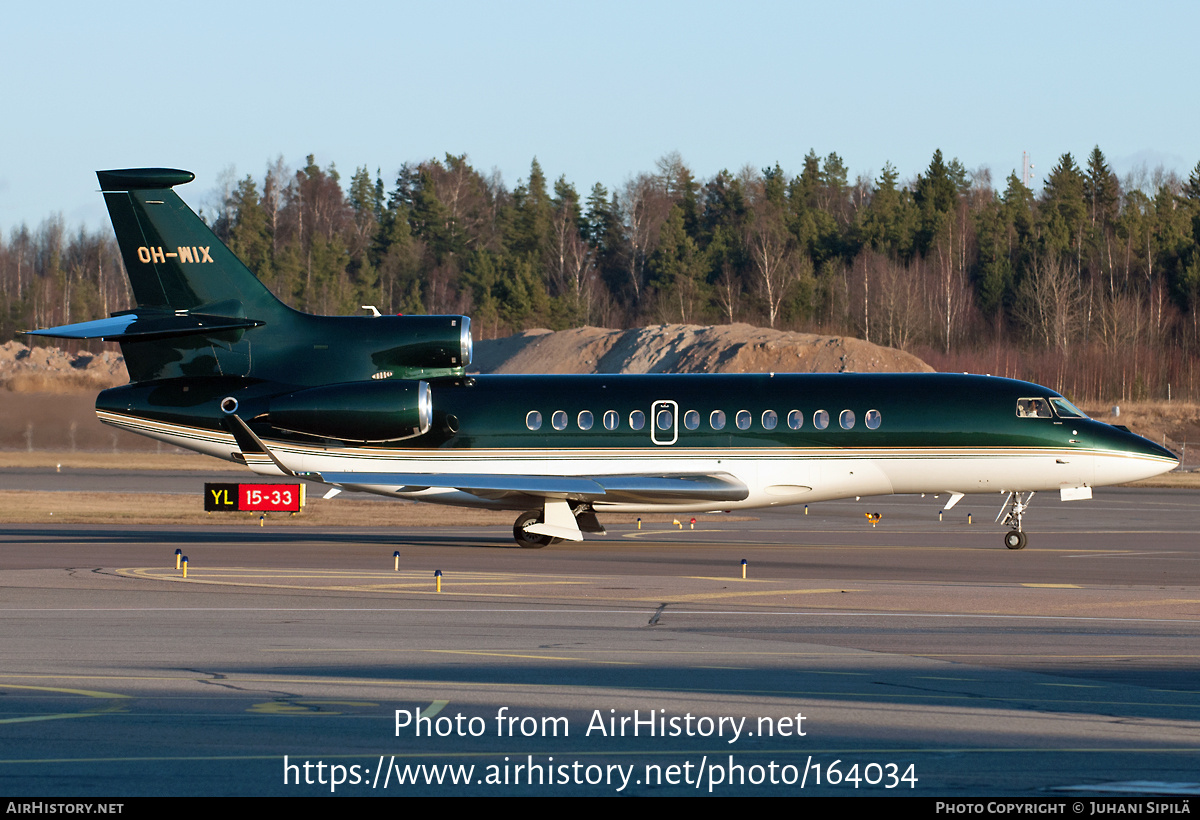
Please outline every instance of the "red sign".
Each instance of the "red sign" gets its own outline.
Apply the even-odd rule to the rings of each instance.
[[[297,512],[301,509],[301,494],[300,485],[280,484],[238,484],[238,509],[242,511],[264,511]]]

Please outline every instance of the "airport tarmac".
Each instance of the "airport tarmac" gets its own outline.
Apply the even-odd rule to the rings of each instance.
[[[951,797],[1200,794],[1200,555],[1194,491],[1111,488],[1082,503],[1037,496],[1027,517],[1028,549],[1004,550],[995,517],[1001,497],[968,497],[938,522],[939,498],[894,497],[762,511],[750,522],[713,514],[637,528],[633,516],[609,518],[609,534],[538,550],[516,549],[508,527],[456,527],[453,507],[439,528],[323,530],[248,526],[162,527],[5,525],[0,532],[0,787],[9,795],[426,794],[903,794]],[[187,580],[173,566],[177,547],[190,556]],[[155,477],[121,476],[113,483],[136,489]],[[883,515],[873,529],[863,513]]]

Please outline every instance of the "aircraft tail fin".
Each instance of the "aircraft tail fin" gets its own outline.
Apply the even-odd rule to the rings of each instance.
[[[269,322],[272,314],[288,310],[171,189],[194,179],[192,172],[163,168],[97,171],[97,175],[138,307],[212,314],[214,304],[228,309],[230,301],[241,303],[242,315]]]
[[[185,375],[250,375],[253,359],[245,331],[270,324],[283,329],[297,313],[279,301],[174,192],[172,187],[195,179],[191,172],[160,167],[97,172],[137,307],[104,319],[26,332],[30,335],[72,339],[103,339],[120,342],[132,382]]]
[[[472,353],[469,319],[462,316],[380,316],[315,316],[295,311],[276,298],[171,189],[195,178],[191,172],[161,168],[97,171],[137,307],[103,319],[32,331],[31,335],[75,339],[103,339],[119,342],[132,383],[179,378],[257,379],[297,386],[313,386],[372,380],[418,380],[441,376],[462,377]],[[218,391],[227,396],[232,388],[222,383]]]

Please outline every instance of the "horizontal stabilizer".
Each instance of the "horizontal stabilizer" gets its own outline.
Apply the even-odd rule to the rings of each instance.
[[[26,335],[73,339],[103,339],[109,341],[143,341],[198,334],[213,334],[221,332],[242,330],[262,325],[260,321],[244,318],[191,313],[134,312],[97,320],[25,332]]]
[[[164,189],[190,182],[195,178],[194,173],[185,170],[165,168],[136,168],[132,169],[117,169],[96,172],[102,191],[119,191]]]

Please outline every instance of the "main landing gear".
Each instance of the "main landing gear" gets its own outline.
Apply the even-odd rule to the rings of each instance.
[[[521,548],[537,549],[566,540],[582,541],[584,532],[606,534],[590,505],[576,502],[572,504],[565,501],[548,499],[542,509],[525,512],[516,519],[513,530],[514,539]]]
[[[1030,502],[1035,493],[1010,492],[1004,506],[997,517],[998,521],[1012,528],[1004,537],[1005,546],[1011,550],[1021,550],[1027,545],[1027,536],[1022,530],[1022,516],[1027,511]]]
[[[563,540],[550,536],[528,532],[526,528],[530,526],[543,523],[545,514],[540,510],[532,510],[524,513],[516,519],[513,530],[514,539],[520,548],[531,549],[538,549]]]

